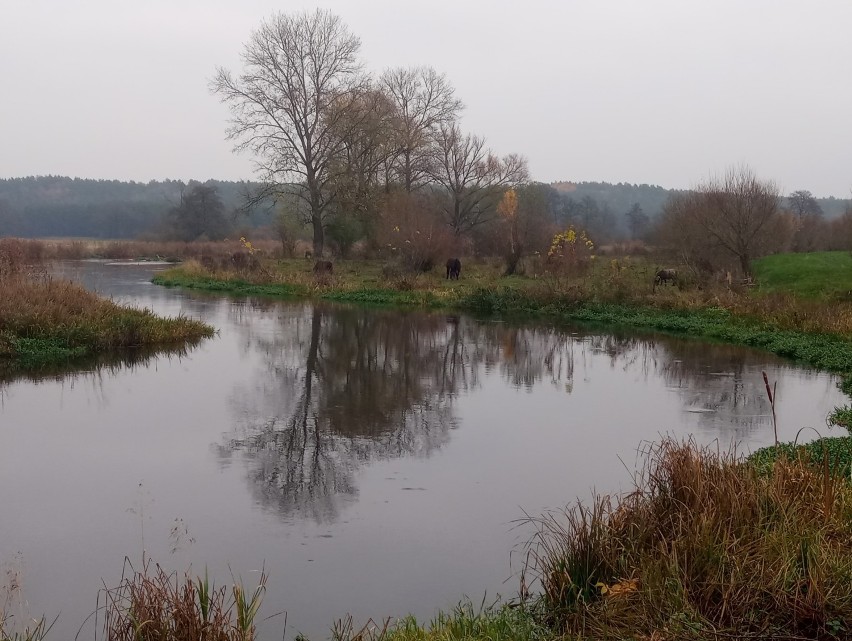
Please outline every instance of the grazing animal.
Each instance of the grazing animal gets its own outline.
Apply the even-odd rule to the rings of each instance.
[[[313,268],[314,274],[333,274],[333,262],[326,260],[317,260]]]
[[[673,285],[677,282],[677,270],[673,269],[661,269],[655,274],[654,281],[654,286],[659,285],[665,284],[669,282]]]
[[[304,255],[305,257],[305,259],[310,259],[314,256],[313,255],[311,250],[306,250]]]
[[[447,275],[446,278],[458,280],[461,272],[461,261],[457,258],[449,258],[446,264]]]

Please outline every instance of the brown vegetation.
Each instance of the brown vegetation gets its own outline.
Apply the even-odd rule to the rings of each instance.
[[[708,273],[720,270],[738,271],[744,276],[751,276],[751,261],[761,256],[783,250],[788,246],[794,230],[791,218],[782,214],[780,207],[780,194],[773,182],[760,180],[748,167],[730,170],[722,177],[698,186],[694,191],[675,196],[669,201],[657,226],[658,242],[679,255],[682,261]]]
[[[265,589],[266,575],[261,573],[259,584],[250,596],[246,594],[241,584],[235,582],[230,591],[225,585],[217,588],[206,578],[194,578],[187,574],[182,578],[176,573],[169,573],[157,564],[153,569],[147,559],[139,571],[135,570],[129,562],[125,562],[125,573],[117,587],[103,590],[101,597],[104,614],[104,637],[112,641],[252,641],[255,637],[256,627],[255,622]]]
[[[758,475],[755,468],[729,455],[666,440],[648,449],[645,469],[636,476],[634,491],[621,497],[598,497],[593,503],[534,520],[539,531],[532,545],[529,569],[544,589],[541,601],[549,623],[566,634],[583,638],[714,639],[846,638],[852,619],[852,556],[848,555],[852,539],[852,485],[824,468],[802,460],[779,459],[768,475]]]
[[[0,243],[0,368],[3,372],[54,364],[78,357],[118,348],[134,348],[153,345],[173,345],[211,335],[213,330],[201,322],[182,317],[171,319],[160,318],[149,310],[124,307],[98,296],[71,282],[53,279],[33,257],[38,246],[12,239],[2,239]]]

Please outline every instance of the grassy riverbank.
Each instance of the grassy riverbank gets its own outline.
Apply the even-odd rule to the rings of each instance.
[[[852,300],[852,254],[844,251],[826,251],[822,252],[780,254],[769,256],[755,262],[755,274],[761,292],[772,293],[783,292],[806,298],[829,300]]]
[[[8,376],[45,369],[89,359],[99,354],[157,346],[172,347],[213,335],[213,329],[199,321],[186,318],[160,318],[149,310],[124,307],[102,298],[71,282],[55,280],[45,276],[35,278],[19,274],[5,276],[0,282],[0,376]]]

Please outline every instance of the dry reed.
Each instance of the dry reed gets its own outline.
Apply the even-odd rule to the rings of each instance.
[[[823,467],[801,460],[778,459],[769,475],[758,475],[753,467],[728,454],[668,440],[648,449],[645,469],[636,477],[634,491],[622,497],[598,497],[588,506],[581,505],[534,520],[538,532],[530,544],[528,573],[543,587],[540,602],[548,622],[563,633],[583,638],[716,639],[831,639],[848,638],[852,616],[852,486]]]
[[[152,566],[150,560],[146,560],[138,571],[126,560],[122,579],[117,587],[103,589],[99,598],[99,610],[104,610],[103,629],[105,641],[252,641],[256,634],[256,621],[267,579],[266,573],[261,572],[257,588],[248,596],[241,584],[235,581],[230,590],[225,586],[215,587],[206,576],[193,579],[188,573],[181,577],[175,572],[168,572],[159,565]]]

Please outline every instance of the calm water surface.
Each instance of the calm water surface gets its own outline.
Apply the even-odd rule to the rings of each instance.
[[[455,315],[220,298],[155,287],[149,283],[156,266],[88,262],[62,265],[62,272],[119,301],[203,319],[220,330],[217,336],[182,354],[161,355],[37,381],[19,380],[0,384],[0,586],[18,581],[14,612],[59,617],[52,638],[71,638],[95,606],[99,587],[117,582],[125,555],[136,561],[145,553],[170,568],[209,572],[221,583],[239,575],[250,586],[263,566],[270,576],[263,614],[288,611],[287,634],[325,638],[334,619],[351,612],[357,621],[412,613],[425,618],[468,597],[515,593],[517,564],[509,554],[530,535],[516,520],[590,496],[591,491],[624,488],[639,445],[664,433],[753,450],[774,440],[760,371],[778,381],[779,437],[791,440],[804,425],[826,433],[824,417],[844,400],[834,378],[752,350],[659,336],[483,321]],[[282,638],[283,616],[262,623],[262,639]],[[90,621],[80,638],[94,636]]]

